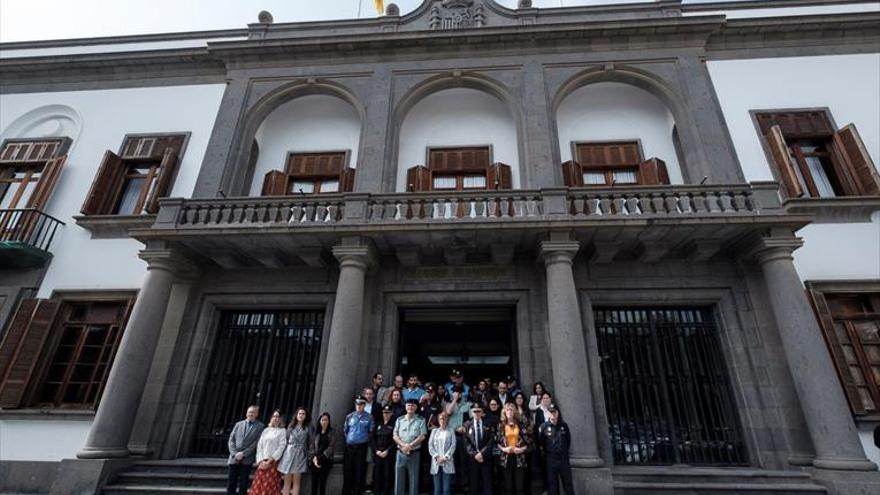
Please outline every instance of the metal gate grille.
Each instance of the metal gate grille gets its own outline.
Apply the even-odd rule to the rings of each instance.
[[[212,357],[191,453],[197,456],[224,456],[228,453],[227,442],[234,423],[243,418],[247,405],[254,404],[260,405],[262,416],[266,417],[272,409],[280,409],[287,417],[299,406],[311,407],[315,386],[324,318],[324,310],[309,311],[229,312],[222,315],[218,339]]]
[[[710,309],[679,308],[670,309],[596,308],[595,318],[610,436],[615,464],[656,464],[741,465],[747,462],[738,420],[716,329]]]

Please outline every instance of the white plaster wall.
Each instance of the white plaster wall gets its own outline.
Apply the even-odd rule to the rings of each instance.
[[[170,196],[191,196],[224,89],[223,85],[187,86],[0,95],[0,138],[14,137],[6,130],[20,128],[22,115],[48,105],[65,105],[75,111],[81,123],[80,135],[72,144],[68,162],[47,208],[47,213],[65,222],[53,241],[51,249],[54,256],[37,297],[48,297],[56,289],[136,289],[140,287],[146,265],[136,257],[141,244],[131,239],[91,240],[89,232],[75,224],[71,216],[78,215],[105,149],[117,151],[126,133],[171,132],[190,132],[191,136]],[[62,127],[50,127],[45,130],[47,135],[61,135],[66,132]]]
[[[682,176],[671,134],[675,124],[671,113],[662,101],[642,89],[622,83],[604,82],[581,87],[565,98],[557,111],[557,123],[562,163],[572,159],[571,143],[577,141],[627,140],[640,139],[644,158],[656,157],[665,160],[672,184],[682,184]]]
[[[520,187],[519,158],[515,118],[504,103],[493,95],[469,88],[456,88],[433,93],[417,103],[405,117],[400,131],[397,182],[396,191],[403,192],[406,187],[406,169],[416,165],[425,164],[427,147],[476,146],[491,145],[493,161],[508,164],[512,170],[512,183],[514,188]]]
[[[92,420],[73,420],[69,421],[53,420],[0,420],[0,461],[52,461],[56,462],[65,459],[75,458],[75,453],[85,445]]]
[[[311,95],[298,98],[280,106],[267,117],[258,129],[256,136],[260,151],[250,191],[250,195],[259,197],[265,174],[273,169],[284,170],[288,153],[293,152],[337,151],[346,150],[350,151],[349,166],[356,169],[361,130],[361,120],[356,109],[349,103],[337,97],[322,95]]]
[[[851,123],[856,125],[876,165],[880,159],[880,55],[870,54],[745,60],[709,61],[708,66],[733,141],[747,181],[774,179],[749,111],[765,109],[828,107],[838,127]],[[880,279],[880,216],[876,212],[871,223],[829,224],[815,224],[802,229],[799,234],[805,238],[805,246],[795,252],[795,263],[803,280],[837,279]]]

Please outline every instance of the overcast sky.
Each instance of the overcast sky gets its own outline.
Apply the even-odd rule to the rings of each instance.
[[[133,34],[193,31],[245,27],[247,23],[256,22],[258,11],[267,10],[272,13],[276,22],[287,22],[354,18],[361,17],[375,17],[374,0],[0,0],[0,42],[93,37]],[[565,6],[592,4],[629,3],[643,0],[532,0],[535,7]],[[403,13],[409,12],[421,4],[423,0],[386,0],[386,4],[395,1]],[[497,0],[502,6],[515,7],[517,0]],[[687,3],[707,0],[686,0]]]

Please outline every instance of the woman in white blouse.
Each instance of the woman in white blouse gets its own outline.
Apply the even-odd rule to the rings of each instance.
[[[284,420],[279,410],[273,412],[268,428],[264,429],[258,442],[256,453],[256,463],[257,469],[248,494],[253,495],[277,495],[280,491],[280,475],[277,470],[277,465],[284,452],[287,442],[286,430],[283,426]]]
[[[449,416],[444,410],[438,417],[439,427],[432,430],[428,443],[428,451],[431,457],[431,464],[430,473],[433,477],[434,495],[450,495],[452,478],[455,472],[453,458],[456,445],[456,439],[454,431],[448,427]]]

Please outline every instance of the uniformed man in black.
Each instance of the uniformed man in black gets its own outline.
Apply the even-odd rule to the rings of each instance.
[[[373,475],[374,485],[373,492],[378,495],[391,495],[394,489],[395,482],[394,477],[394,469],[397,447],[393,440],[394,422],[392,421],[393,409],[389,403],[382,407],[382,421],[375,425],[372,437],[371,447],[374,463]]]
[[[550,418],[539,428],[539,442],[546,459],[546,471],[548,490],[548,495],[558,495],[560,477],[566,495],[574,495],[575,493],[573,485],[569,454],[571,435],[569,427],[561,418],[561,414],[555,404],[549,404],[548,409]]]
[[[425,384],[425,392],[420,399],[416,414],[424,419],[429,437],[431,430],[439,426],[438,417],[442,407],[436,395],[436,386],[431,382]],[[426,491],[431,492],[431,488],[432,478],[430,474],[430,468],[431,460],[429,455],[422,455],[420,458],[420,491]]]

